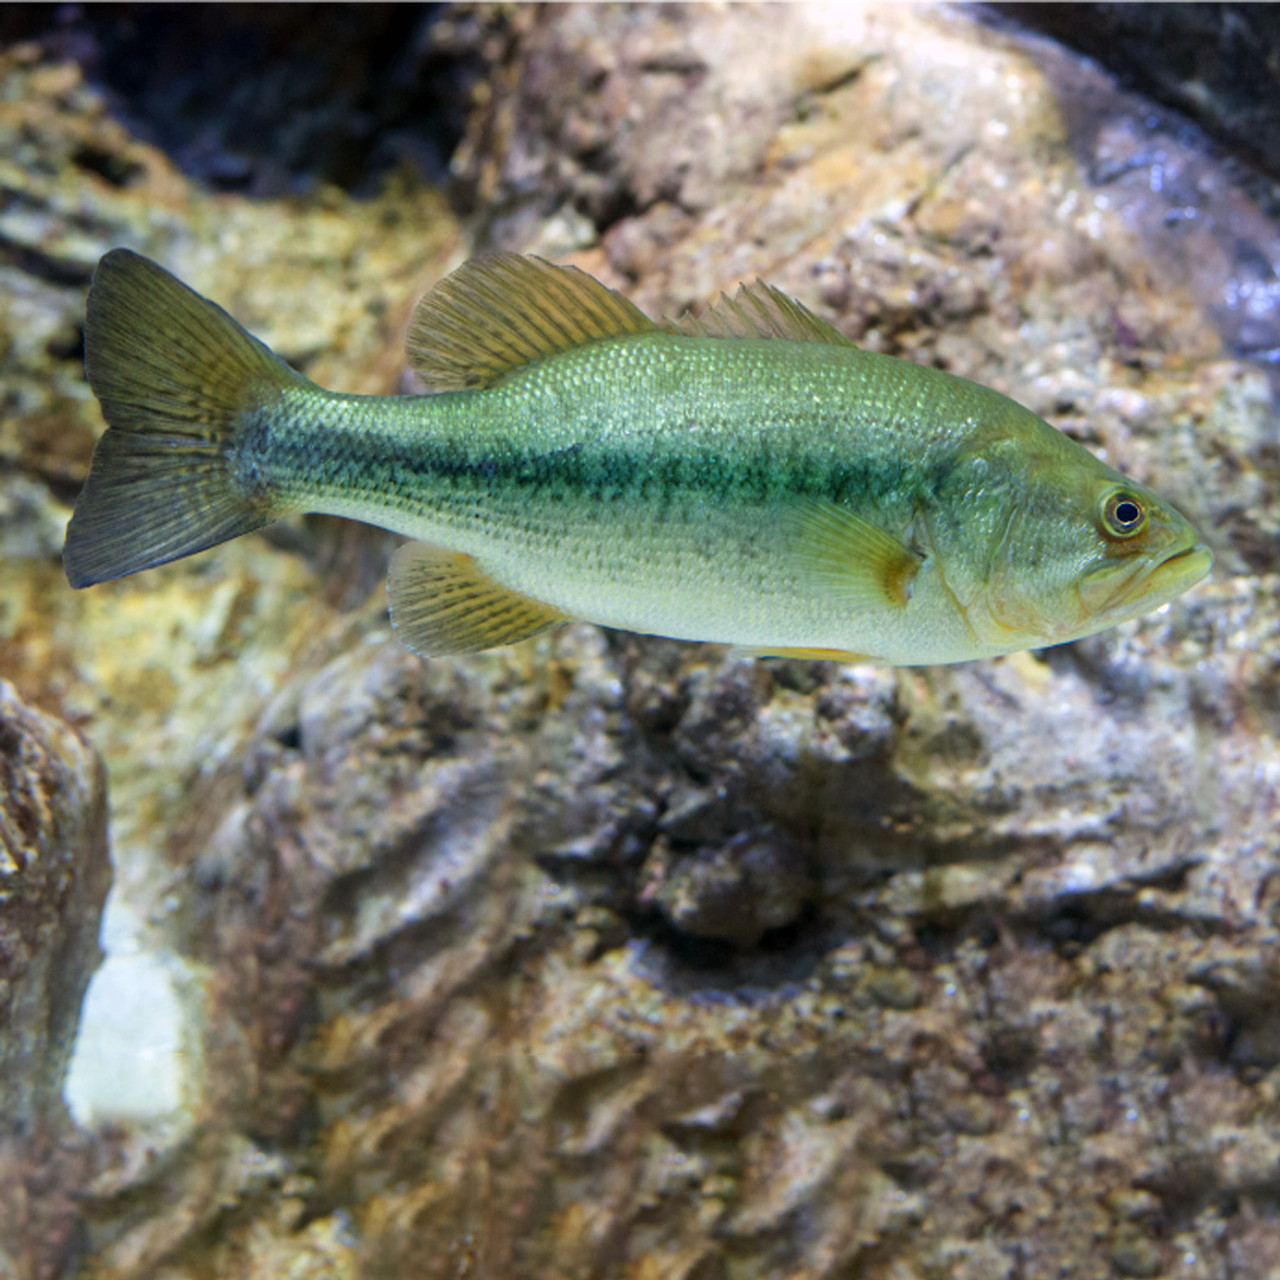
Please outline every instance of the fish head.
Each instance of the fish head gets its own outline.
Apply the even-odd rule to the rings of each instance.
[[[976,554],[986,560],[967,612],[970,624],[986,643],[1003,651],[1045,646],[1081,638],[1152,611],[1182,594],[1209,573],[1214,559],[1192,522],[1165,499],[1107,466],[1082,447],[1042,423],[1052,434],[994,452],[1017,456],[1017,464],[1008,468],[1006,484],[989,487],[993,498],[1006,509],[988,514],[986,543]]]

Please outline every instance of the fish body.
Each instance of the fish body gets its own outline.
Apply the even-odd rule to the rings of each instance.
[[[758,284],[692,322],[659,325],[584,273],[508,254],[467,264],[424,299],[410,335],[410,355],[433,395],[365,398],[324,391],[292,371],[221,311],[144,258],[116,250],[101,263],[91,291],[86,336],[88,374],[109,423],[70,527],[64,558],[72,585],[85,585],[185,555],[294,511],[326,512],[379,525],[414,539],[392,560],[391,617],[409,646],[425,654],[473,651],[537,634],[570,619],[773,654],[862,657],[900,665],[958,662],[1073,639],[1159,606],[1207,573],[1212,559],[1185,517],[1002,394],[941,371],[859,349],[787,297]]]

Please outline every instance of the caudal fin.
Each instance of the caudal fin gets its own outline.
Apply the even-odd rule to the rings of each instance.
[[[195,293],[155,263],[127,250],[115,249],[99,260],[88,297],[85,337],[87,376],[109,426],[96,446],[90,471],[69,525],[63,553],[64,568],[72,587],[86,587],[192,554],[268,524],[276,515],[266,481],[246,461],[239,446],[245,428],[261,422],[286,386],[309,385],[217,305]]]

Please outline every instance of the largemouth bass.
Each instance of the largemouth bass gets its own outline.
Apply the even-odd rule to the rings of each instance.
[[[409,332],[409,357],[430,394],[397,398],[330,393],[296,373],[220,308],[141,255],[114,249],[98,263],[87,302],[86,373],[108,423],[68,528],[63,560],[70,583],[79,588],[191,555],[293,512],[325,512],[374,524],[414,539],[396,552],[389,573],[391,619],[404,643],[422,655],[473,652],[535,636],[572,619],[677,638],[725,643],[756,654],[869,659],[899,665],[954,663],[1072,640],[1147,612],[1176,597],[1209,573],[1213,557],[1185,516],[1004,395],[936,369],[862,350],[798,303],[759,281],[693,319],[658,323],[585,272],[507,253],[469,261],[422,299]]]

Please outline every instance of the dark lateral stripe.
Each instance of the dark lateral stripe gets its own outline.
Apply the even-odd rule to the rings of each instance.
[[[402,434],[367,430],[356,434],[317,427],[313,431],[297,427],[264,443],[265,465],[273,476],[307,476],[307,491],[419,508],[437,490],[553,492],[586,501],[653,501],[665,504],[691,494],[731,502],[763,501],[792,493],[878,503],[922,486],[922,477],[915,467],[895,460],[853,459],[836,463],[783,459],[763,451],[729,459],[705,449],[678,456],[624,446],[606,451],[575,446],[549,452],[483,454],[470,451],[460,442],[426,438],[408,443]]]

